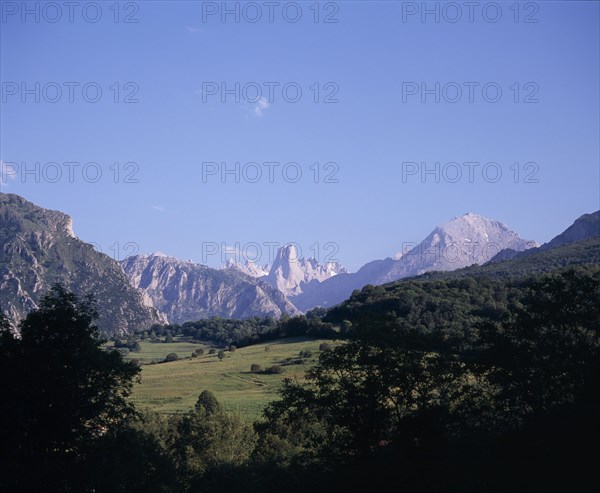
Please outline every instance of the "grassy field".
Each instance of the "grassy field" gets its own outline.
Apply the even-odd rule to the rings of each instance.
[[[147,340],[140,341],[141,351],[130,353],[126,351],[123,353],[126,359],[133,359],[138,360],[141,364],[145,364],[158,361],[163,361],[168,354],[175,353],[181,358],[189,357],[195,349],[203,348],[207,352],[210,346],[202,344],[190,342],[186,342],[178,341],[176,337],[174,343],[168,343],[158,342],[154,343]],[[112,343],[107,346],[112,346]]]
[[[302,382],[305,370],[317,363],[320,343],[329,341],[303,338],[293,338],[274,341],[238,349],[234,352],[226,352],[225,358],[220,362],[216,354],[166,363],[142,366],[142,382],[134,388],[132,400],[140,409],[149,408],[155,411],[167,413],[185,412],[192,409],[200,393],[204,390],[211,390],[227,409],[237,413],[250,420],[257,418],[266,404],[277,397],[276,393],[284,378],[295,378]],[[180,357],[189,356],[194,349],[203,346],[186,343],[154,344],[144,342],[140,353],[131,353],[131,357],[139,359],[146,358],[152,349],[155,359],[163,357],[170,352],[176,352]],[[300,351],[312,351],[312,356],[304,360],[304,364],[284,366],[284,373],[274,375],[250,373],[251,364],[256,363],[265,368],[275,365],[284,365],[287,358],[297,358]],[[176,345],[181,345],[179,352],[174,349]],[[150,348],[146,346],[160,346],[160,348]]]

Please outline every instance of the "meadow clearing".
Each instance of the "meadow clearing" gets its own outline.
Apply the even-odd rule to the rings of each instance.
[[[271,341],[237,349],[233,352],[226,351],[221,361],[216,354],[208,354],[209,345],[178,341],[171,343],[140,342],[141,351],[130,353],[125,357],[145,363],[164,359],[168,353],[176,353],[180,359],[172,362],[142,365],[141,384],[135,385],[131,400],[140,409],[149,409],[163,413],[182,413],[192,409],[200,393],[205,389],[213,392],[226,409],[239,414],[246,419],[253,420],[259,417],[266,404],[277,398],[277,392],[285,377],[304,381],[305,371],[317,362],[321,343],[333,343],[324,339],[290,338]],[[281,365],[284,371],[279,374],[254,373],[249,370],[253,363],[265,369],[275,365]],[[190,357],[193,350],[203,348],[205,353],[194,358]],[[309,357],[299,358],[300,352],[311,353]]]

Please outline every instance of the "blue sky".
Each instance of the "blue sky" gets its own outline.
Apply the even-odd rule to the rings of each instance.
[[[305,254],[338,259],[353,271],[369,260],[391,256],[406,243],[422,240],[436,225],[469,211],[501,220],[525,238],[545,242],[568,226],[578,215],[600,208],[599,2],[520,2],[516,23],[514,2],[498,2],[502,16],[494,23],[495,6],[475,9],[471,23],[465,2],[457,2],[463,17],[452,23],[458,11],[446,3],[428,2],[427,9],[439,9],[439,23],[431,13],[422,18],[422,2],[320,2],[316,23],[314,2],[299,2],[288,8],[274,7],[271,23],[266,3],[239,4],[239,23],[231,13],[222,22],[220,2],[121,2],[116,23],[113,2],[98,2],[102,18],[93,23],[96,11],[75,9],[71,23],[65,7],[56,23],[57,11],[41,2],[28,2],[31,13],[22,18],[21,2],[3,2],[0,28],[2,97],[0,157],[3,163],[2,191],[19,194],[39,205],[70,214],[78,237],[121,259],[134,248],[143,253],[159,250],[178,257],[218,265],[225,246],[238,246],[249,256],[261,245],[263,262],[268,261],[269,244],[294,241]],[[261,9],[262,19],[252,24],[255,6]],[[421,86],[434,91],[422,102]],[[222,163],[233,173],[221,177]],[[73,87],[73,102],[69,101],[68,83]],[[299,8],[303,17],[291,23]],[[293,103],[298,86],[303,94]],[[293,183],[298,168],[303,176]]]

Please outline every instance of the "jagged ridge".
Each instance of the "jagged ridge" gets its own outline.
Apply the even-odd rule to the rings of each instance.
[[[299,311],[285,297],[282,293],[265,282],[247,275],[235,269],[213,269],[206,266],[162,255],[136,255],[123,260],[122,265],[134,286],[144,291],[158,309],[166,315],[171,323],[180,323],[186,321],[217,316],[242,319],[257,316],[268,316],[279,317],[283,314],[295,315]]]

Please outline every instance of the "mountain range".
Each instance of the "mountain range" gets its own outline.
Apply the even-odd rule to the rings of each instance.
[[[401,252],[389,258],[371,261],[352,274],[337,262],[318,263],[314,258],[298,258],[294,244],[286,244],[278,250],[272,265],[259,265],[249,261],[243,265],[230,259],[221,270],[159,253],[131,256],[120,262],[97,251],[74,234],[70,217],[60,212],[41,208],[16,195],[0,193],[0,310],[16,323],[38,304],[40,298],[54,282],[60,282],[77,294],[94,293],[98,303],[100,330],[121,333],[146,328],[155,323],[177,323],[215,316],[241,319],[255,317],[294,315],[318,306],[329,307],[344,301],[356,290],[370,284],[378,285],[434,271],[448,272],[474,265],[494,264],[507,259],[523,258],[568,244],[600,236],[600,211],[582,216],[571,226],[542,247],[530,240],[525,240],[500,222],[470,212],[438,226],[421,242],[405,244]]]
[[[517,234],[502,223],[473,213],[467,213],[436,227],[423,241],[414,245],[409,243],[405,250],[393,258],[372,261],[361,267],[356,273],[339,275],[318,284],[312,284],[300,294],[288,298],[301,310],[306,310],[316,306],[331,307],[349,297],[353,290],[359,289],[368,284],[378,285],[421,274],[430,271],[447,271],[461,268],[475,264],[483,264],[495,256],[500,251],[507,249],[521,251],[538,246],[534,241],[521,239]]]
[[[261,316],[279,317],[284,314],[294,315],[300,312],[285,298],[284,294],[263,280],[251,276],[233,268],[218,270],[199,264],[156,253],[149,255],[138,255],[129,257],[120,263],[134,287],[139,289],[149,297],[156,308],[166,315],[170,323],[177,323],[215,316],[240,319]]]

